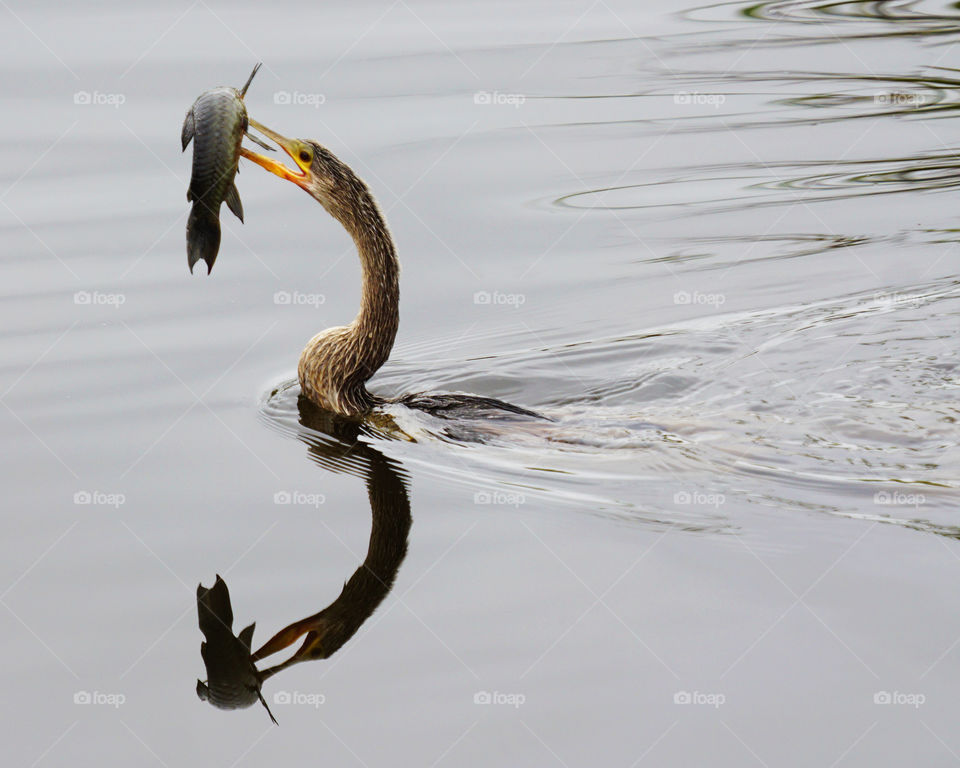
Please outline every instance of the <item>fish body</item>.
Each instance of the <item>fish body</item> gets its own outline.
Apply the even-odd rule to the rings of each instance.
[[[243,208],[235,182],[242,138],[248,129],[248,119],[244,99],[246,91],[260,66],[258,63],[243,88],[219,87],[204,92],[196,100],[186,115],[181,132],[181,140],[183,151],[194,140],[191,178],[186,198],[193,203],[188,219],[186,233],[188,261],[191,272],[197,261],[204,260],[211,271],[219,250],[221,231],[219,215],[221,204],[225,202],[234,214],[243,222]]]
[[[207,671],[207,682],[197,681],[197,691],[198,697],[221,709],[233,709],[246,708],[259,701],[269,710],[261,694],[262,679],[251,658],[251,644],[256,624],[251,624],[235,636],[233,632],[233,613],[227,584],[217,575],[214,586],[208,589],[198,584],[197,595],[198,622],[205,639],[201,644],[201,654]]]

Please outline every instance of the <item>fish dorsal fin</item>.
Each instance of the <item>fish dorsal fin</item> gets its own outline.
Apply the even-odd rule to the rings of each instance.
[[[243,208],[235,182],[230,184],[231,185],[227,193],[225,200],[229,208],[237,217],[242,223],[244,219]]]
[[[209,699],[209,690],[207,686],[203,682],[198,679],[197,682],[196,691],[198,696],[201,700],[205,701]]]
[[[190,142],[194,138],[195,132],[195,119],[192,107],[186,114],[182,128],[181,135],[182,150],[185,151]]]
[[[239,632],[238,639],[249,652],[251,649],[253,636],[255,628],[255,622]]]
[[[279,725],[277,721],[273,715],[269,707],[260,690],[257,690],[257,693],[259,700],[266,710],[272,721],[275,725]]]
[[[242,88],[239,92],[241,99],[244,98],[245,94],[251,83],[254,77],[262,65],[262,62],[258,62],[253,69],[248,79]]]

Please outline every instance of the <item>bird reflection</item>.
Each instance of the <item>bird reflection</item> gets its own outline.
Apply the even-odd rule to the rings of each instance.
[[[205,638],[201,650],[208,677],[207,683],[197,680],[198,697],[221,709],[245,708],[259,700],[267,707],[260,691],[263,682],[281,671],[300,662],[329,658],[351,638],[382,602],[392,587],[406,553],[411,517],[405,476],[400,466],[360,439],[363,428],[361,423],[321,410],[301,395],[298,401],[300,437],[307,445],[310,457],[323,467],[332,471],[362,474],[366,482],[372,517],[372,526],[366,558],[346,583],[336,599],[318,612],[294,622],[280,630],[257,650],[250,653],[254,624],[234,636],[232,608],[226,585],[219,576],[211,589],[198,588],[197,599],[199,624]],[[260,669],[255,664],[297,642],[304,638],[298,650],[285,661]]]

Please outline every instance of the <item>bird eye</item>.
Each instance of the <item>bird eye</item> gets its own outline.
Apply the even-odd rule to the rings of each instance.
[[[301,162],[306,163],[311,163],[311,157],[310,153],[306,150],[301,150],[299,154],[299,158]]]

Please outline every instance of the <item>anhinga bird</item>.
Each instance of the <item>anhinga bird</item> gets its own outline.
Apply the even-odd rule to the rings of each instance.
[[[395,402],[445,418],[545,418],[531,411],[496,399],[462,394],[411,394],[388,400],[373,395],[366,388],[366,383],[387,360],[393,346],[399,323],[399,264],[394,243],[383,215],[367,185],[354,171],[326,148],[311,140],[286,138],[250,118],[250,125],[280,146],[294,161],[297,169],[242,147],[241,154],[274,174],[299,186],[322,205],[348,232],[356,245],[362,268],[362,294],[360,312],[349,325],[327,329],[309,340],[299,359],[298,375],[302,393],[312,402],[320,407],[345,416],[363,416],[379,405]]]

